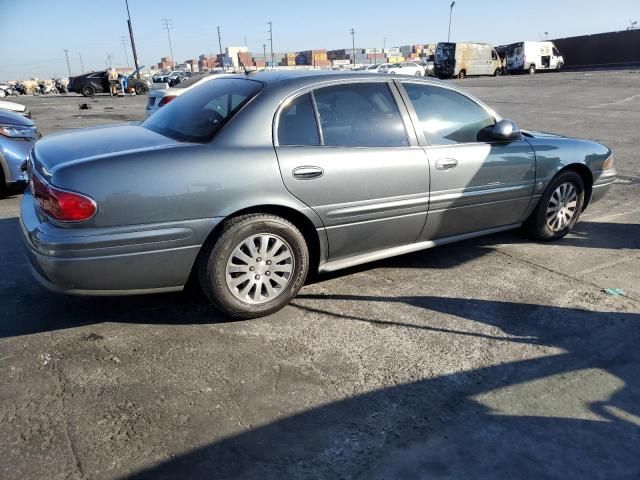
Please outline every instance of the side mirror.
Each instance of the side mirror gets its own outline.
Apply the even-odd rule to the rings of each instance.
[[[512,121],[507,119],[503,119],[495,124],[492,130],[492,135],[495,140],[502,141],[510,141],[517,140],[521,139],[521,133],[519,129],[516,124]]]

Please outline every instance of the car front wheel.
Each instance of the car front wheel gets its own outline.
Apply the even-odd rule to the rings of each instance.
[[[139,83],[135,85],[135,91],[137,95],[142,95],[148,92],[148,87],[145,85],[141,83]]]
[[[232,219],[226,222],[219,237],[205,248],[200,258],[198,268],[199,283],[205,295],[212,304],[224,313],[234,318],[253,318],[268,315],[281,309],[293,299],[303,285],[309,269],[309,257],[307,245],[303,235],[291,222],[278,216],[269,214],[247,214]]]
[[[574,171],[567,171],[557,176],[549,185],[545,191],[536,208],[527,221],[527,229],[530,235],[537,240],[546,241],[554,240],[562,237],[569,233],[578,220],[583,208],[585,197],[584,183],[581,176]]]
[[[84,85],[81,90],[82,95],[86,97],[90,97],[94,96],[96,92],[94,87],[90,85]]]

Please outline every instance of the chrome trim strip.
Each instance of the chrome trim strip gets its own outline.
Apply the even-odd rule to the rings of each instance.
[[[444,201],[455,200],[466,197],[472,197],[490,194],[512,192],[522,190],[532,189],[533,183],[526,185],[520,185],[501,187],[486,189],[466,191],[451,193],[441,193],[431,194],[430,198],[432,203],[440,202]]]
[[[327,211],[326,216],[332,218],[345,216],[358,215],[373,213],[384,211],[393,210],[418,206],[428,206],[429,202],[429,198],[426,193],[425,196],[421,198],[415,198],[368,204],[342,208]]]
[[[521,223],[500,227],[448,237],[399,246],[345,258],[325,263],[319,267],[319,272],[330,272],[395,256],[427,249],[446,244],[513,229],[520,227]]]

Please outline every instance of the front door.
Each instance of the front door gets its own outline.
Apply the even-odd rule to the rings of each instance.
[[[406,121],[400,113],[392,85],[386,82],[366,83],[354,83],[323,87],[294,98],[281,112],[278,121],[276,151],[283,179],[288,190],[317,213],[325,224],[329,245],[329,255],[332,260],[415,242],[425,223],[428,201],[428,166],[425,153],[407,134]]]
[[[442,238],[521,223],[532,198],[535,182],[535,156],[532,147],[524,140],[505,142],[492,141],[488,134],[495,121],[494,117],[482,106],[470,98],[449,88],[406,82],[402,82],[407,95],[410,100],[427,142],[425,149],[429,160],[431,184],[429,214],[425,228],[421,235],[421,240]]]

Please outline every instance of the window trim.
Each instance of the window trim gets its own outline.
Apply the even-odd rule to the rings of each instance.
[[[415,127],[412,122],[405,102],[394,80],[386,79],[363,78],[353,79],[327,80],[308,85],[292,92],[287,94],[280,102],[276,108],[273,119],[272,126],[272,141],[275,148],[283,147],[306,148],[347,148],[352,149],[356,148],[360,149],[399,148],[414,148],[420,146],[419,141],[415,133]],[[394,100],[403,124],[408,145],[391,147],[379,146],[342,146],[324,145],[324,138],[322,130],[314,92],[322,88],[354,84],[386,84]],[[299,97],[307,93],[311,94],[312,102],[315,113],[316,125],[321,143],[320,145],[280,145],[278,135],[278,129],[281,115],[288,105]]]
[[[453,86],[438,84],[432,81],[418,81],[411,79],[393,79],[405,103],[415,130],[420,145],[424,147],[453,147],[465,145],[490,144],[500,144],[505,143],[500,141],[478,142],[469,142],[449,144],[432,144],[428,142],[421,127],[417,114],[409,96],[404,87],[404,83],[421,85],[445,89],[454,92],[463,96],[483,109],[489,116],[493,118],[496,123],[503,119],[500,115],[483,102],[469,94]]]

